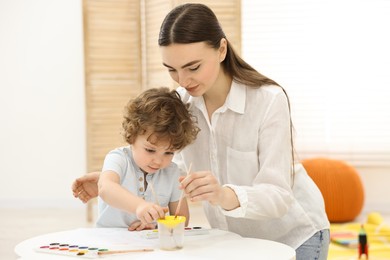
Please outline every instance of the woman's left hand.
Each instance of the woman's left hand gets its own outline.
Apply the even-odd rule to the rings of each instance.
[[[197,172],[194,172],[186,176],[180,176],[179,180],[181,184],[180,188],[183,189],[187,197],[193,202],[201,201],[205,200],[209,202],[214,205],[220,204],[223,199],[223,190],[217,179],[214,177],[210,171],[201,171]]]
[[[213,205],[218,205],[227,210],[231,210],[236,208],[240,206],[238,199],[234,191],[228,187],[222,187],[218,181],[213,174],[209,171],[200,171],[198,172],[193,172],[185,177],[182,176],[178,179],[181,183],[180,188],[183,189],[186,195],[192,202],[203,201],[207,201]]]

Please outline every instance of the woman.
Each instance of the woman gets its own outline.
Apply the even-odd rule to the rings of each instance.
[[[172,77],[180,86],[177,90],[185,103],[189,103],[192,114],[198,118],[198,125],[201,130],[195,142],[182,150],[173,160],[184,169],[192,162],[192,173],[186,177],[181,177],[181,187],[190,201],[203,201],[204,210],[211,227],[231,231],[246,237],[268,239],[286,244],[296,249],[297,259],[326,259],[329,243],[329,222],[327,218],[321,193],[300,164],[294,164],[291,117],[288,98],[284,90],[275,82],[256,71],[236,54],[224,33],[215,15],[207,6],[200,4],[184,4],[173,9],[165,18],[160,28],[159,41],[163,63]],[[97,174],[77,179],[73,186],[74,195],[84,201],[95,195]]]

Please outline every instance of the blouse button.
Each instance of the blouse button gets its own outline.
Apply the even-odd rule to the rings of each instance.
[[[143,192],[144,191],[143,187],[140,187],[139,190],[141,192]]]
[[[139,180],[140,182],[143,181],[143,177],[139,177]]]

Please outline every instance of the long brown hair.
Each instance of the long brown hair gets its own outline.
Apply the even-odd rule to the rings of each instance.
[[[290,101],[286,92],[280,85],[273,80],[261,74],[241,58],[235,51],[233,47],[227,38],[214,12],[206,5],[195,3],[187,3],[176,7],[169,12],[161,25],[158,42],[159,46],[168,46],[173,43],[184,44],[200,42],[205,42],[211,47],[217,50],[219,49],[222,37],[227,40],[227,53],[222,65],[224,72],[231,76],[236,82],[256,88],[267,85],[276,85],[281,87],[287,98],[290,115],[290,130],[291,138],[292,160],[294,168],[294,160],[293,129],[291,117]],[[293,168],[292,176],[295,170]]]

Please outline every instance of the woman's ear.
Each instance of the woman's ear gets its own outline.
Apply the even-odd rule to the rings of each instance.
[[[219,56],[220,63],[221,62],[223,62],[226,56],[227,52],[227,40],[224,38],[222,38],[220,42],[219,53],[220,58]]]

